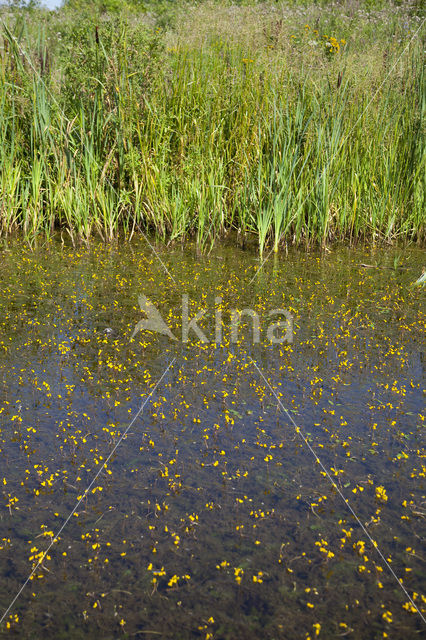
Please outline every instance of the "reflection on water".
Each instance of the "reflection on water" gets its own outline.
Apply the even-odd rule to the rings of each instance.
[[[2,613],[34,567],[36,571],[4,622],[0,636],[27,638],[101,638],[140,637],[228,639],[344,637],[357,638],[410,638],[422,629],[422,620],[410,598],[425,616],[424,571],[421,546],[425,515],[422,381],[423,377],[424,318],[421,289],[409,287],[421,272],[421,253],[413,248],[400,253],[338,250],[328,255],[295,253],[269,262],[253,280],[260,263],[254,255],[223,247],[208,257],[197,258],[191,250],[159,250],[173,281],[144,243],[115,248],[98,245],[76,251],[53,244],[33,253],[17,244],[2,253],[0,296],[1,322],[0,349],[0,604]],[[180,336],[182,293],[189,296],[191,317],[202,307],[208,310],[200,324],[212,342],[201,343],[192,332],[187,343],[142,331],[129,340],[141,314],[137,299],[142,293],[153,301],[175,336]],[[273,308],[285,308],[294,318],[294,343],[272,344],[266,339],[267,313]],[[238,343],[230,342],[229,309],[256,309],[262,324],[262,342],[253,345],[250,327],[242,327]],[[215,297],[222,297],[223,341],[214,343]],[[45,557],[44,553],[99,469],[103,469]],[[151,397],[108,463],[103,465],[149,393]],[[409,595],[405,593],[369,539],[370,535]],[[359,518],[359,523],[344,503],[345,497]],[[277,396],[295,423],[278,407]],[[160,385],[154,386],[171,363]]]

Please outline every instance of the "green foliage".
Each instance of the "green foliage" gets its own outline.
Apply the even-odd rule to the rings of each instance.
[[[152,13],[88,12],[68,7],[54,14],[33,9],[31,22],[23,11],[11,12],[4,27],[0,74],[0,231],[6,235],[21,227],[29,242],[58,228],[69,232],[74,242],[97,232],[106,240],[141,229],[167,241],[195,236],[201,249],[210,247],[216,238],[232,230],[257,237],[261,254],[269,244],[276,252],[286,242],[326,244],[332,240],[424,240],[424,153],[421,142],[424,84],[419,20],[396,7],[355,19],[351,9],[338,15],[313,5],[301,14],[288,5],[234,6],[208,4],[158,12],[157,19]]]

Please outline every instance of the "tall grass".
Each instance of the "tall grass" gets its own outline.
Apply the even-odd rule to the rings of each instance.
[[[232,231],[257,240],[261,255],[267,246],[277,252],[285,243],[326,244],[334,240],[370,242],[425,239],[423,120],[425,105],[420,21],[411,4],[401,8],[392,5],[368,14],[344,4],[338,20],[334,10],[316,6],[262,5],[238,7],[215,3],[187,7],[174,15],[173,27],[160,30],[152,19],[121,15],[89,19],[65,10],[54,15],[33,11],[31,23],[19,10],[4,16],[0,65],[0,233],[5,236],[21,230],[28,242],[56,232],[69,234],[73,242],[88,241],[95,232],[108,242],[141,231],[168,243],[194,236],[201,250],[209,249],[217,239]],[[328,44],[333,36],[338,44],[333,50]]]

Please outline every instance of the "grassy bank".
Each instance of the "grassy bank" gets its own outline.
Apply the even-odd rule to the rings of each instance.
[[[425,236],[423,122],[425,106],[422,56],[424,31],[419,3],[350,2],[337,4],[266,3],[244,6],[214,3],[191,5],[158,5],[142,12],[128,10],[108,14],[69,8],[53,13],[40,10],[3,10],[0,48],[0,233],[4,236],[21,230],[29,242],[58,230],[69,233],[75,243],[98,233],[107,241],[143,230],[167,242],[196,237],[200,249],[207,249],[229,230],[257,238],[261,254],[267,246],[278,250],[287,243],[324,244],[334,240],[375,242],[404,240],[423,241]]]

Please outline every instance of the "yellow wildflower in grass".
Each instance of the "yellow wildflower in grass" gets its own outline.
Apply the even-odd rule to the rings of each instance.
[[[334,54],[339,52],[340,50],[340,45],[336,38],[332,37],[330,37],[325,44],[326,49],[326,53],[330,54]]]

